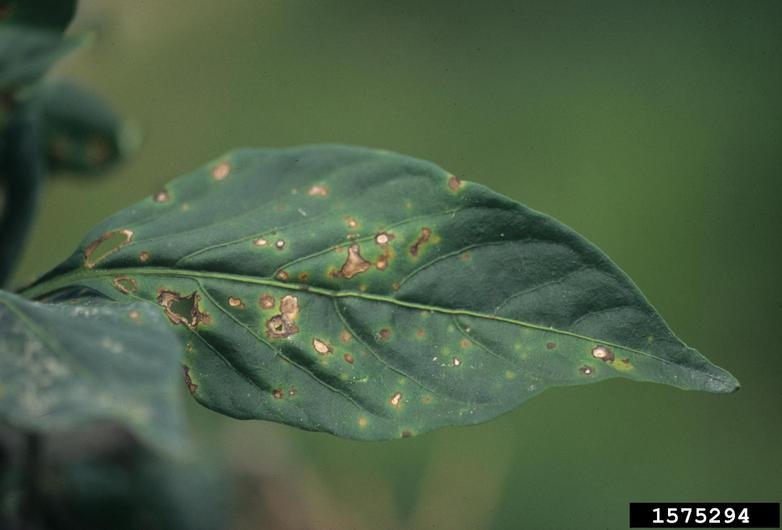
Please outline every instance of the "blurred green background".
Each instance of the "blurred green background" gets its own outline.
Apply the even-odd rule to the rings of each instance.
[[[147,137],[139,154],[106,179],[59,179],[48,185],[40,218],[18,276],[19,283],[50,268],[71,252],[83,234],[105,216],[157,190],[163,183],[235,147],[337,142],[380,147],[427,159],[564,221],[604,249],[636,282],[681,337],[737,376],[744,387],[735,395],[712,395],[620,380],[548,391],[510,414],[476,427],[445,429],[408,440],[384,443],[353,442],[263,422],[237,422],[192,405],[193,434],[202,452],[249,476],[226,528],[383,529],[626,528],[628,501],[782,501],[782,352],[780,348],[782,227],[782,2],[718,2],[421,2],[180,0],[136,2],[83,0],[72,31],[97,30],[96,44],[65,61],[56,73],[88,84],[139,123]]]

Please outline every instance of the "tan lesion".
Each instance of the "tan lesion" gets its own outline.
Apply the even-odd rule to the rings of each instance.
[[[162,289],[158,291],[157,302],[164,310],[165,314],[174,325],[183,325],[191,330],[195,330],[199,324],[208,324],[212,321],[210,315],[200,307],[200,297],[199,292],[195,291],[189,295],[184,296],[170,290]]]
[[[265,324],[267,337],[276,339],[289,337],[299,332],[299,328],[295,323],[299,313],[298,298],[291,295],[286,295],[280,300],[279,309],[280,313],[273,316],[267,320]]]

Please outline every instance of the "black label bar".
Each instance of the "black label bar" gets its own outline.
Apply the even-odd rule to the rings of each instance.
[[[780,528],[780,502],[726,503],[645,503],[630,503],[629,515],[630,519],[630,528]]]

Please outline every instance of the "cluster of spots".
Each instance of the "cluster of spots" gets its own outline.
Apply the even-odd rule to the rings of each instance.
[[[128,229],[122,229],[107,232],[91,243],[83,252],[84,258],[84,266],[87,268],[93,268],[97,263],[127,244],[131,242],[134,232]]]
[[[149,261],[151,257],[150,253],[147,251],[142,251],[139,255],[139,260],[143,263],[145,263]]]
[[[332,352],[332,348],[327,344],[319,339],[313,337],[312,342],[313,347],[318,354],[322,355],[326,355]]]
[[[431,236],[431,229],[427,227],[423,227],[420,234],[413,244],[409,249],[411,256],[417,257],[420,251],[422,246],[426,244],[429,240]]]
[[[396,237],[392,234],[387,232],[381,232],[376,235],[374,239],[376,244],[380,246],[383,250],[383,253],[378,256],[376,260],[375,265],[378,270],[385,270],[388,266],[389,262],[392,257],[392,252],[389,243]]]
[[[230,307],[241,309],[245,309],[245,305],[240,298],[231,296],[229,297],[228,298],[228,303]]]
[[[399,408],[401,405],[402,398],[403,396],[401,392],[398,391],[393,394],[389,400],[389,403],[393,406],[397,408]]]
[[[170,199],[170,194],[164,189],[162,189],[156,193],[153,197],[154,202],[159,203],[168,202]]]
[[[579,372],[584,375],[589,376],[593,374],[595,370],[591,367],[586,365],[584,365],[579,368]]]
[[[313,185],[308,191],[308,196],[313,196],[328,197],[328,191],[326,187],[321,185]]]
[[[609,348],[602,346],[597,346],[593,348],[591,353],[593,357],[600,360],[604,362],[612,363],[615,359],[615,355]]]
[[[371,263],[363,258],[360,253],[360,249],[359,245],[354,243],[348,247],[348,255],[346,260],[336,275],[349,279],[368,270],[371,266]]]
[[[129,294],[138,290],[138,286],[135,279],[125,275],[121,275],[114,278],[112,281],[113,286],[119,291],[124,294]]]
[[[208,325],[211,320],[210,316],[204,311],[200,310],[200,295],[196,291],[186,296],[182,296],[170,290],[161,289],[158,291],[157,302],[163,308],[165,314],[174,325],[183,325],[194,331],[200,323]]]
[[[287,295],[280,300],[279,309],[280,312],[267,320],[265,325],[267,335],[271,338],[275,339],[286,338],[298,332],[299,328],[294,324],[299,312],[298,297]]]
[[[272,390],[272,394],[273,398],[278,400],[283,398],[285,394],[284,390],[281,388],[276,388]],[[291,386],[288,392],[289,397],[294,398],[297,392],[295,387]]]
[[[211,172],[212,178],[217,181],[221,181],[228,177],[231,170],[231,165],[227,162],[221,162],[214,167]]]
[[[189,369],[187,366],[183,366],[184,380],[189,391],[191,395],[195,393],[198,387],[196,384],[194,384],[191,378]]]
[[[451,191],[456,192],[459,188],[463,186],[463,182],[460,179],[453,175],[451,175],[448,179],[448,186]]]

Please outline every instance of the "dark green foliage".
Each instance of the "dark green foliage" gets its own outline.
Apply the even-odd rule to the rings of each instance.
[[[73,429],[91,422],[119,422],[154,446],[175,450],[181,446],[183,422],[179,389],[181,383],[180,344],[153,306],[142,303],[119,304],[96,298],[74,298],[68,303],[44,304],[27,300],[7,292],[0,292],[0,420],[21,430],[45,433]]]
[[[186,342],[186,379],[191,392],[203,405],[239,418],[261,418],[354,438],[379,439],[411,436],[440,426],[477,423],[499,415],[551,386],[581,384],[619,376],[706,391],[731,392],[739,386],[734,378],[677,339],[631,281],[602,252],[564,225],[477,184],[463,181],[430,163],[382,151],[336,146],[318,146],[280,150],[240,150],[174,181],[152,197],[120,212],[95,228],[68,260],[23,293],[35,297],[66,287],[86,287],[118,300],[130,297],[155,303]]]
[[[7,25],[17,25],[49,30],[55,32],[62,32],[68,26],[76,11],[77,0],[0,0],[0,24]]]

